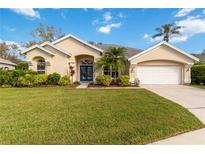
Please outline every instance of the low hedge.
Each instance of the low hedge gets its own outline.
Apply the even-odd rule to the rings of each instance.
[[[17,81],[17,86],[20,87],[33,87],[34,85],[34,83],[35,75],[31,74],[26,74],[26,75],[19,77]]]
[[[48,74],[50,75],[44,74],[38,74],[37,72],[30,70],[22,70],[24,69],[16,70],[6,70],[0,69],[0,86],[3,87],[32,87],[44,85],[50,84],[48,85],[59,85],[64,86],[70,84],[70,77],[66,75],[62,77],[58,73]]]
[[[123,75],[121,76],[117,79],[117,83],[121,86],[129,86],[130,84],[130,77],[127,75]]]
[[[39,75],[35,75],[34,80],[34,84],[35,86],[46,85],[47,84],[47,80],[48,76],[47,74],[37,74]]]
[[[66,86],[66,85],[70,84],[70,77],[68,75],[64,75],[66,76],[61,77],[58,83],[58,84],[62,86]]]
[[[109,86],[112,81],[112,80],[111,76],[107,75],[98,75],[96,78],[96,80],[97,84],[107,86]]]
[[[61,77],[60,74],[56,73],[51,73],[53,74],[49,74],[47,79],[47,83],[53,85],[57,85]]]
[[[203,65],[194,65],[191,69],[191,77],[192,83],[197,84],[205,84],[205,64],[201,64]]]

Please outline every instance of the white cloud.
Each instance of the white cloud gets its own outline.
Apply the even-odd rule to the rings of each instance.
[[[191,37],[198,34],[205,33],[205,18],[193,17],[187,17],[186,19],[178,21],[176,23],[177,26],[181,26],[185,27],[180,30],[180,31],[182,35],[183,36],[178,37],[178,39],[172,39],[176,42],[185,41],[189,39]]]
[[[96,19],[92,21],[92,25],[96,25],[100,22],[98,21],[100,20]]]
[[[15,45],[21,50],[23,50],[25,48],[21,46],[21,44],[14,41],[12,41],[4,40],[0,39],[0,43],[4,42],[9,45],[15,44],[13,45]]]
[[[162,37],[152,38],[152,36],[146,33],[144,35],[144,39],[145,39],[151,42],[151,43],[156,42],[162,41],[163,38]]]
[[[200,18],[200,16],[197,16],[193,17],[188,17],[185,19],[177,21],[175,23],[176,26],[181,26],[184,28],[180,29],[181,35],[175,35],[169,38],[171,43],[184,42],[188,40],[190,38],[198,34],[200,34],[205,33],[205,18]],[[154,38],[154,39],[148,34],[144,34],[144,39],[145,39],[151,42],[155,42],[162,41],[162,37]]]
[[[29,17],[36,18],[40,18],[40,15],[38,11],[36,11],[32,8],[12,8],[9,10],[11,10],[16,13],[19,14]]]
[[[113,24],[104,25],[106,26],[102,26],[97,30],[100,32],[107,34],[109,34],[113,28],[117,28],[121,27],[121,23],[111,23]]]
[[[126,18],[126,16],[122,13],[120,12],[118,15],[119,18]]]
[[[185,9],[181,9],[176,13],[175,17],[183,17],[187,15],[191,12],[195,10],[194,8],[183,8]]]
[[[103,17],[105,21],[106,22],[110,21],[113,17],[111,13],[112,12],[107,12],[103,14]]]

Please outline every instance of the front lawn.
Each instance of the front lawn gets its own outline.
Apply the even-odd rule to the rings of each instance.
[[[184,108],[170,101],[144,89],[74,89],[66,87],[49,87],[45,88],[0,88],[0,144],[145,144],[180,133],[203,127],[203,124],[194,116]]]
[[[194,87],[198,88],[205,89],[205,85],[193,84],[188,85]]]

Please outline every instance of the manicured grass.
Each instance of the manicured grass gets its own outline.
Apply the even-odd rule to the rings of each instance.
[[[45,88],[4,88],[0,89],[0,144],[144,144],[174,135],[180,133],[203,127],[203,125],[198,119],[185,109],[178,105],[153,93],[143,89],[73,89],[65,87],[49,87]]]
[[[194,87],[198,88],[205,89],[205,85],[201,85],[193,84],[188,85]]]

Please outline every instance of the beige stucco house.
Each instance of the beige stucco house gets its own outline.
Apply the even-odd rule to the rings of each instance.
[[[62,75],[70,75],[70,69],[74,69],[75,73],[73,77],[73,81],[79,81],[84,82],[95,81],[96,74],[108,72],[108,70],[96,71],[95,68],[95,62],[102,56],[105,51],[111,47],[119,47],[116,45],[109,45],[101,44],[93,45],[76,37],[72,35],[67,35],[53,42],[46,42],[40,45],[35,45],[21,52],[26,55],[30,68],[40,73],[45,73],[49,74],[55,72],[56,72]],[[128,66],[126,72],[130,77],[131,82],[135,82],[138,78],[141,84],[179,84],[190,83],[191,77],[190,69],[193,64],[199,60],[199,59],[169,44],[165,42],[161,42],[156,45],[143,51],[138,49],[130,48],[126,47],[127,51],[126,54]]]

